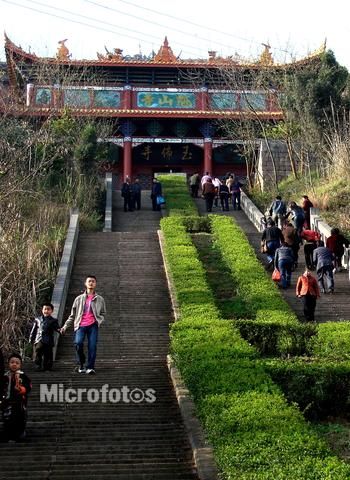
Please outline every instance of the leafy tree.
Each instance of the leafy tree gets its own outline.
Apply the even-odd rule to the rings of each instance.
[[[96,157],[97,151],[97,135],[95,127],[91,124],[87,124],[83,129],[77,145],[74,152],[74,158],[75,166],[79,174],[90,175],[96,173],[97,167]]]
[[[285,76],[285,82],[283,87],[282,104],[286,114],[286,118],[298,123],[309,144],[313,145],[321,140],[324,129],[326,129],[331,119],[335,112],[339,112],[348,102],[347,97],[348,73],[346,68],[339,65],[332,51],[327,51],[321,55],[321,60],[319,64],[315,64],[294,72]]]

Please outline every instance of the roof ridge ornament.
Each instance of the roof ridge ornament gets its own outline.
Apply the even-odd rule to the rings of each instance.
[[[164,42],[162,46],[160,48],[157,54],[154,58],[154,63],[163,62],[169,63],[178,61],[177,57],[175,56],[168,42],[167,36],[165,36]]]
[[[61,61],[68,60],[70,59],[71,55],[69,52],[69,49],[66,47],[65,42],[69,39],[66,39],[58,41],[59,46],[57,51],[56,58]]]
[[[269,44],[262,43],[262,46],[264,46],[264,50],[260,56],[259,63],[264,66],[270,66],[274,64],[274,60],[270,51],[271,47]]]

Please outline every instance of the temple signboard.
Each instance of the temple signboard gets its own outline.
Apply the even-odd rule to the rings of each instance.
[[[175,109],[196,109],[196,95],[193,93],[176,92],[178,93],[160,92],[141,91],[137,93],[137,108]]]

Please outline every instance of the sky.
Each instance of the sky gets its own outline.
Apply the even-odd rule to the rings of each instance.
[[[269,44],[275,61],[285,63],[305,57],[320,47],[326,39],[328,48],[333,51],[339,63],[350,69],[350,24],[349,20],[350,6],[346,0],[296,0],[289,2],[278,0],[217,0],[210,2],[191,0],[82,0],[0,0],[0,31],[5,31],[10,39],[25,50],[44,57],[55,57],[59,41],[67,39],[66,45],[74,59],[96,59],[96,52],[105,53],[116,48],[123,49],[123,55],[148,54],[158,51],[166,35],[175,55],[182,59],[193,58],[208,58],[208,50],[213,50],[224,57],[238,54],[248,60],[256,60],[263,49],[262,43]],[[5,60],[3,39],[0,43],[0,61]]]

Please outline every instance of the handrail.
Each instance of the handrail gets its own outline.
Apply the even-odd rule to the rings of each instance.
[[[58,272],[56,279],[51,301],[54,307],[54,316],[58,319],[59,325],[62,325],[67,296],[69,287],[70,279],[79,233],[79,213],[77,209],[70,214],[70,221],[64,247]],[[55,361],[58,343],[59,334],[55,332],[55,339],[53,351],[53,358]]]
[[[104,229],[102,230],[105,232],[111,232],[112,230],[112,173],[108,172],[105,177],[106,195],[105,217]]]
[[[254,225],[259,232],[261,232],[265,229],[262,223],[262,219],[264,215],[246,194],[242,191],[241,194],[241,207],[249,219]]]

